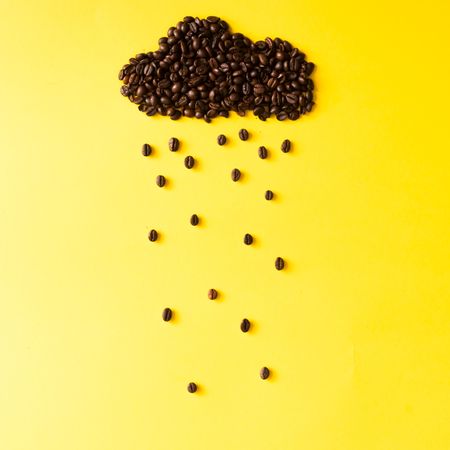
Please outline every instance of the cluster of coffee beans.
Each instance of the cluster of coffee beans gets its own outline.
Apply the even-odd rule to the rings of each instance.
[[[168,147],[170,151],[175,152],[180,149],[180,142],[176,137],[169,138]],[[168,322],[174,318],[174,313],[171,308],[166,307],[162,313],[162,317],[163,321]],[[207,296],[209,300],[217,300],[220,296],[219,290],[211,287],[207,292]],[[251,323],[247,318],[243,318],[240,324],[240,328],[243,333],[247,333],[251,327]],[[280,148],[283,153],[288,153],[291,149],[291,143],[287,138],[281,144]],[[285,260],[278,256],[275,260],[275,268],[282,271],[285,267]],[[258,156],[263,159],[268,158],[268,149],[264,146],[258,147]],[[252,245],[254,242],[254,238],[250,233],[246,233],[243,238],[244,245]],[[260,378],[264,380],[270,377],[270,369],[264,366],[260,371]],[[243,141],[247,141],[250,135],[247,129],[241,129],[238,134],[239,138]],[[147,157],[152,154],[152,147],[147,143],[142,146],[142,154]],[[148,233],[148,239],[152,242],[158,241],[158,234],[157,230],[153,229]],[[241,177],[241,171],[235,168],[231,173],[231,177],[234,182],[239,181]],[[186,168],[192,168],[196,160],[191,156],[187,156],[184,161]],[[158,175],[156,179],[156,183],[160,188],[166,185],[166,178],[162,175]],[[199,388],[196,383],[190,382],[187,387],[188,392],[193,393],[197,392]],[[191,225],[196,226],[200,223],[200,219],[197,214],[193,214],[190,219]],[[227,140],[226,136],[221,134],[217,139],[217,143],[221,146],[226,144]],[[270,201],[274,195],[272,191],[268,190],[265,193],[265,198]]]
[[[240,33],[233,33],[226,22],[218,17],[210,16],[205,19],[188,16],[169,29],[166,37],[159,38],[159,50],[136,54],[119,72],[119,80],[124,81],[120,92],[138,106],[140,110],[150,116],[158,114],[177,120],[183,116],[203,119],[208,122],[217,116],[228,117],[231,110],[242,116],[249,110],[262,121],[274,114],[278,120],[295,120],[312,109],[314,84],[310,76],[316,66],[305,59],[305,54],[286,40],[268,38],[255,42]]]

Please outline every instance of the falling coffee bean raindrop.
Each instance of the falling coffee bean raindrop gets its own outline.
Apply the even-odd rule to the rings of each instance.
[[[208,297],[210,300],[214,300],[217,299],[218,295],[218,293],[216,289],[209,289],[208,293]]]
[[[150,156],[152,152],[152,149],[150,145],[146,143],[142,146],[142,152],[143,156]]]
[[[268,152],[266,147],[264,146],[260,146],[258,150],[258,154],[261,159],[266,159],[268,156]]]
[[[273,192],[271,190],[267,190],[265,193],[265,199],[268,200],[272,200],[274,196]]]
[[[162,175],[158,175],[156,179],[156,183],[159,187],[163,187],[166,183],[166,180],[164,176]]]
[[[253,239],[252,235],[251,235],[247,233],[246,235],[245,233],[244,239],[244,243],[247,245],[251,245],[253,243]]]
[[[169,139],[169,143],[168,143],[170,151],[174,152],[178,151],[180,144],[178,139],[174,137],[173,137]]]
[[[285,265],[285,261],[281,257],[277,257],[275,262],[275,266],[277,270],[281,270],[284,269]]]
[[[226,143],[227,139],[225,135],[222,134],[217,137],[217,139],[218,145],[222,146]]]
[[[163,311],[162,317],[165,322],[167,322],[171,320],[173,315],[173,313],[171,309],[169,308],[165,308]]]
[[[239,169],[236,168],[232,170],[231,175],[232,180],[235,182],[239,180],[241,176],[241,173]]]
[[[290,151],[291,147],[291,141],[287,139],[286,139],[282,142],[281,149],[283,153],[288,153]]]
[[[195,214],[193,214],[190,219],[190,221],[191,225],[196,226],[199,224],[199,217]]]
[[[187,156],[184,161],[184,163],[185,167],[189,169],[193,168],[195,163],[195,159],[191,156]]]
[[[261,379],[265,380],[266,379],[270,376],[270,371],[267,367],[263,367],[260,371],[260,375]]]
[[[188,392],[191,393],[195,393],[197,390],[198,389],[196,383],[192,382],[190,382],[187,387]]]
[[[249,132],[245,129],[241,129],[239,132],[239,138],[243,141],[247,141],[249,137]]]
[[[249,330],[251,325],[249,320],[245,318],[244,318],[241,323],[240,328],[242,332],[247,333]]]
[[[149,232],[148,236],[149,240],[153,242],[157,240],[158,238],[158,234],[156,230],[154,229],[153,229]]]

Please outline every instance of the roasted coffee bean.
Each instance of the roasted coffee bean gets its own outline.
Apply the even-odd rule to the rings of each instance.
[[[163,187],[166,183],[166,180],[164,176],[162,175],[158,175],[156,178],[156,183],[159,187]]]
[[[239,132],[239,138],[243,141],[244,141],[248,140],[249,136],[249,132],[245,129],[241,129]]]
[[[187,156],[184,161],[184,163],[185,167],[189,169],[193,168],[195,163],[195,159],[191,156]]]
[[[281,149],[283,153],[287,153],[289,152],[291,148],[291,144],[290,140],[286,139],[282,142]]]
[[[217,141],[220,146],[222,146],[226,143],[226,139],[227,140],[225,135],[222,134],[218,136]]]
[[[258,150],[258,154],[261,159],[266,159],[268,156],[268,152],[266,147],[264,146],[260,146]]]
[[[196,384],[197,383],[191,382],[190,382],[187,387],[188,392],[190,393],[194,393],[196,392],[198,388]]]
[[[149,233],[148,236],[149,240],[153,242],[157,240],[158,238],[158,234],[156,230],[152,229]]]
[[[142,147],[142,154],[145,156],[150,156],[152,152],[152,149],[150,145],[146,143]]]
[[[241,176],[241,173],[239,169],[236,168],[232,170],[231,175],[232,180],[235,182],[239,180]]]
[[[170,321],[173,315],[173,313],[171,309],[169,308],[165,308],[163,311],[162,317],[165,322]]]
[[[170,151],[174,152],[178,151],[180,144],[178,139],[174,137],[173,137],[169,139],[169,147]]]
[[[199,217],[195,214],[193,214],[190,219],[190,221],[191,225],[196,226],[199,224]]]
[[[249,331],[250,327],[250,321],[248,319],[244,318],[241,323],[240,327],[242,332],[246,333],[247,332]]]
[[[285,265],[283,258],[279,257],[277,257],[275,262],[275,266],[277,270],[281,270],[284,269]]]
[[[168,116],[174,121],[183,117],[195,117],[210,122],[217,117],[228,117],[231,110],[243,117],[249,110],[262,121],[274,114],[278,120],[295,120],[312,110],[314,84],[310,76],[314,70],[314,63],[306,61],[304,54],[287,41],[278,38],[255,42],[240,33],[233,33],[226,22],[215,16],[209,16],[205,19],[188,17],[168,29],[167,36],[159,39],[157,51],[138,54],[121,68],[119,78],[123,84],[120,90],[121,94],[137,105],[138,109],[149,116],[157,114]]]
[[[251,245],[253,243],[253,239],[252,235],[251,235],[247,233],[246,235],[245,233],[244,239],[244,243],[247,245]]]
[[[208,297],[210,300],[214,300],[217,299],[218,295],[218,293],[216,289],[209,289],[208,293]]]
[[[260,371],[260,378],[264,380],[268,378],[270,375],[270,371],[267,367],[263,367]]]
[[[272,200],[274,196],[273,192],[271,190],[267,190],[265,193],[265,199],[268,200]]]

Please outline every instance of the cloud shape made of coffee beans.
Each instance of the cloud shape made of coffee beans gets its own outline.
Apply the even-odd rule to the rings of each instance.
[[[231,110],[243,117],[249,110],[262,121],[273,115],[279,120],[298,120],[301,115],[311,111],[314,104],[313,97],[314,83],[310,77],[316,65],[305,60],[305,54],[285,40],[268,38],[255,42],[240,33],[233,33],[225,20],[212,16],[202,19],[188,16],[169,29],[166,37],[159,38],[159,50],[135,55],[120,71],[119,78],[123,83],[120,93],[138,106],[139,110],[150,116],[158,114],[177,120],[183,116],[203,119],[208,122],[219,116],[228,117]]]

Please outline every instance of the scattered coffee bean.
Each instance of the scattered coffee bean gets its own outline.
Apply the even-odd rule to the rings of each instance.
[[[265,193],[265,199],[268,200],[272,200],[274,196],[273,192],[271,190],[267,190]]]
[[[149,240],[153,242],[157,240],[158,238],[158,234],[156,230],[152,229],[149,233],[148,236]]]
[[[284,269],[285,263],[282,257],[277,257],[275,262],[275,266],[277,270],[281,270]]]
[[[249,136],[249,134],[247,130],[245,129],[241,129],[239,132],[239,138],[243,141],[244,141],[248,140]]]
[[[239,180],[241,176],[241,173],[239,169],[236,168],[232,170],[231,175],[232,180],[235,182]]]
[[[258,154],[261,159],[266,159],[268,156],[268,152],[266,147],[264,146],[260,146],[258,150]]]
[[[208,297],[210,300],[214,300],[217,299],[218,295],[218,294],[217,290],[213,289],[209,289],[208,293]]]
[[[263,367],[260,371],[260,375],[261,379],[265,380],[266,379],[270,376],[270,371],[267,367]]]
[[[250,322],[247,318],[243,319],[240,326],[241,330],[241,331],[245,333],[249,331],[250,327]]]
[[[289,152],[291,148],[291,144],[290,140],[287,139],[282,142],[281,149],[283,153],[287,153]]]
[[[286,40],[268,38],[255,42],[240,33],[233,32],[227,23],[218,17],[203,19],[196,17],[186,17],[168,30],[167,36],[159,39],[159,49],[135,55],[119,72],[119,79],[123,84],[120,90],[121,94],[137,105],[139,110],[150,116],[158,114],[177,120],[183,116],[201,119],[210,122],[217,117],[228,117],[231,110],[243,117],[249,110],[263,122],[273,115],[279,120],[295,120],[312,110],[314,84],[310,76],[316,66],[305,59],[305,54]]]
[[[245,233],[244,239],[244,243],[247,245],[251,245],[253,243],[253,239],[252,235],[251,235],[247,233],[246,235]]]
[[[169,147],[170,151],[174,152],[178,151],[180,144],[178,139],[174,137],[173,137],[169,139]]]
[[[146,143],[142,147],[142,154],[145,156],[150,156],[152,152],[152,149],[150,145]]]
[[[192,382],[190,382],[187,387],[188,392],[191,393],[195,393],[197,390],[198,389],[196,383]]]
[[[220,146],[222,146],[226,143],[227,139],[225,135],[222,134],[218,136],[217,141]]]
[[[199,224],[199,217],[195,214],[193,214],[190,219],[190,221],[191,225],[196,226]]]
[[[162,317],[165,322],[166,320],[166,322],[171,320],[173,314],[171,309],[169,308],[165,308],[163,311]]]
[[[185,167],[189,169],[193,168],[195,163],[195,159],[191,156],[187,156],[184,161]]]
[[[163,187],[166,183],[166,180],[164,176],[162,175],[158,175],[156,179],[156,183],[159,187]]]

